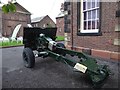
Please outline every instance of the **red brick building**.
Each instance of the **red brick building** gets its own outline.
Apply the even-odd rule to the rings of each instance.
[[[31,21],[31,25],[34,27],[46,28],[47,27],[56,27],[56,25],[54,21],[47,15],[45,16],[37,17],[32,19]]]
[[[64,11],[68,11],[68,15],[65,15],[64,20],[65,18],[65,27],[66,39],[66,44],[67,48],[83,52],[86,52],[94,56],[97,56],[105,58],[112,59],[120,60],[120,2],[119,0],[116,2],[99,2],[99,0],[91,0],[94,2],[88,2],[88,0],[74,0],[79,2],[71,2],[71,0],[67,0],[64,4]]]
[[[56,22],[57,30],[57,34],[55,35],[60,36],[64,36],[64,4],[62,3],[61,5],[60,12],[56,18]]]
[[[2,37],[2,11],[0,7],[0,37]]]
[[[31,17],[30,19],[31,13],[18,3],[16,2],[14,3],[16,7],[16,12],[15,13],[11,13],[11,12],[7,14],[3,13],[0,9],[0,13],[1,27],[0,28],[2,32],[1,31],[2,35],[3,36],[8,37],[12,37],[10,36],[12,35],[14,28],[17,26],[15,25],[22,24],[22,27],[21,27],[19,32],[18,32],[17,36],[22,36],[23,34],[23,27],[26,27],[28,23],[29,25],[31,22]]]
[[[61,12],[56,18],[56,22],[57,30],[57,34],[55,35],[60,36],[64,36],[64,14]]]

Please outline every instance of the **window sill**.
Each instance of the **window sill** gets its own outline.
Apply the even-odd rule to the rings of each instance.
[[[102,33],[101,32],[95,33],[85,33],[77,32],[77,35],[80,36],[102,36]]]

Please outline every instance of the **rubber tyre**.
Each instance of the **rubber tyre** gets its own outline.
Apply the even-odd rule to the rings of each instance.
[[[35,64],[35,57],[33,51],[29,48],[24,48],[22,56],[23,56],[24,66],[28,68],[33,68]]]

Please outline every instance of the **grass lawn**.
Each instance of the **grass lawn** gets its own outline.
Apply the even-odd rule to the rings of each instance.
[[[64,36],[57,36],[56,40],[54,41],[64,41]]]
[[[16,46],[23,45],[23,43],[19,41],[18,42],[16,41],[11,41],[9,42],[0,42],[0,47],[5,47],[12,46]]]
[[[11,41],[7,42],[0,42],[0,49],[2,47],[15,46],[23,45],[23,43],[19,41]],[[64,41],[64,36],[57,36],[56,40],[54,41]]]

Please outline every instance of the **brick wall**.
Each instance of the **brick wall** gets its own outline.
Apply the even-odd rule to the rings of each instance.
[[[52,27],[56,27],[56,25],[51,18],[47,15],[48,16],[46,16],[39,22],[35,22],[31,23],[33,27],[35,26],[36,27],[44,28],[48,26],[48,24]],[[37,23],[37,26],[36,25]]]
[[[2,35],[6,37],[11,37],[11,36],[16,25],[21,24],[22,24],[22,26],[20,30],[17,35],[18,36],[23,36],[23,27],[24,27],[28,26],[26,25],[32,22],[31,21],[30,15],[31,15],[29,11],[28,11],[19,4],[17,3],[15,3],[16,7],[16,12],[14,13],[10,13],[6,14],[2,13]]]
[[[73,20],[73,47],[76,48],[82,47],[82,49],[86,48],[97,50],[107,51],[114,52],[119,52],[119,46],[115,45],[114,44],[114,40],[116,37],[117,39],[119,35],[120,37],[120,31],[115,31],[115,26],[119,24],[120,24],[120,17],[116,17],[116,12],[118,9],[118,3],[112,2],[105,2],[103,3],[102,1],[101,8],[101,28],[100,26],[102,34],[101,36],[78,36],[77,33],[79,28],[77,26],[77,2],[74,2],[73,5],[73,19],[71,17],[71,23],[72,21]],[[67,45],[71,47],[72,45],[72,30],[71,25],[70,23],[69,29],[70,27],[70,33],[67,34],[67,37],[71,39],[67,41]],[[71,9],[71,4],[70,4],[68,9],[72,10]],[[68,18],[71,14],[67,16]],[[72,14],[72,11],[71,12]]]
[[[56,27],[56,26],[52,19],[48,16],[46,16],[39,24],[40,27],[43,27],[45,23],[46,27],[47,27],[47,24],[50,24],[51,27]]]
[[[2,30],[2,12],[0,8],[0,36],[1,38]]]
[[[3,33],[2,31],[3,35],[4,36],[11,37],[11,36],[16,25],[21,24],[22,24],[22,26],[20,30],[21,31],[19,31],[17,36],[22,36],[23,34],[23,27],[27,26],[28,23],[30,23],[30,15],[23,14],[21,13],[16,13],[18,12],[14,13],[4,14],[2,16],[3,22],[2,26],[3,24]]]
[[[60,18],[56,18],[57,31],[57,34],[55,35],[60,36],[64,36],[64,17],[58,17]]]

